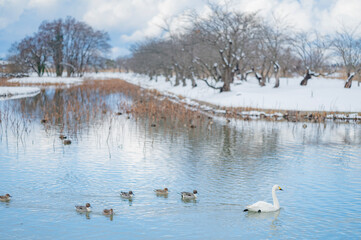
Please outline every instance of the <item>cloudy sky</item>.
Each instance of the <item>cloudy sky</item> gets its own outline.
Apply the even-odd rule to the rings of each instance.
[[[96,29],[107,31],[111,36],[112,57],[128,54],[131,44],[147,36],[156,36],[161,33],[160,26],[164,18],[180,14],[189,9],[195,9],[200,12],[206,12],[206,0],[0,0],[0,58],[6,56],[8,50],[13,42],[21,40],[25,36],[30,35],[37,31],[38,27],[43,20],[50,20],[72,16],[79,20],[84,21]],[[361,22],[361,0],[237,0],[232,3],[232,8],[243,11],[259,11],[259,14],[267,18],[273,15],[281,16],[297,29],[309,30],[314,28],[323,33],[331,33],[342,24],[353,28]]]

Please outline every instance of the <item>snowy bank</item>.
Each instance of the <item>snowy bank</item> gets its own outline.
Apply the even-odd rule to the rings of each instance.
[[[26,97],[31,97],[36,95],[40,93],[40,89],[36,87],[0,87],[0,100],[6,99],[10,99]]]
[[[130,73],[94,73],[86,75],[90,78],[100,79],[119,78],[147,89],[155,89],[166,95],[170,93],[176,95],[180,95],[191,100],[203,101],[221,107],[247,107],[259,109],[285,110],[306,111],[350,112],[361,112],[361,87],[357,87],[357,83],[355,81],[351,89],[344,89],[344,81],[337,79],[317,78],[313,78],[309,81],[307,86],[299,86],[303,77],[293,78],[280,78],[280,88],[273,88],[273,82],[269,83],[264,87],[260,87],[256,79],[250,79],[246,82],[238,82],[231,85],[231,92],[225,92],[221,93],[217,90],[210,88],[201,80],[197,81],[197,87],[192,88],[189,80],[186,87],[180,86],[174,87],[171,82],[166,82],[164,77],[158,77],[158,81],[149,81],[148,76]]]
[[[32,77],[16,78],[8,80],[8,82],[12,82],[26,84],[71,84],[80,83],[84,80],[82,78],[74,77],[69,77],[71,78],[65,77],[44,77],[30,76]]]

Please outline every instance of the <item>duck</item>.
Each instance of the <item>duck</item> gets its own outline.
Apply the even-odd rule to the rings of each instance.
[[[86,203],[86,205],[84,206],[75,206],[76,210],[76,211],[81,212],[91,212],[91,207],[90,203]]]
[[[0,201],[5,202],[10,201],[10,200],[12,196],[10,194],[6,194],[2,196],[0,196]]]
[[[67,136],[66,136],[62,134],[60,134],[59,137],[61,140],[67,139]]]
[[[127,199],[132,199],[134,195],[132,191],[128,191],[130,192],[121,192],[121,197]]]
[[[197,198],[197,192],[198,194],[197,190],[193,190],[192,194],[191,192],[181,192],[182,199],[187,200],[193,200]]]
[[[168,188],[163,188],[165,189],[155,189],[154,192],[158,195],[164,195],[168,194]]]
[[[103,215],[113,215],[114,214],[113,209],[104,209],[103,211]]]
[[[258,213],[265,212],[271,212],[278,211],[280,208],[279,202],[277,197],[276,195],[276,191],[279,190],[283,190],[279,185],[275,185],[272,187],[272,191],[273,205],[269,203],[263,201],[259,201],[251,205],[247,206],[244,210],[244,212],[250,211],[251,212],[260,212]]]

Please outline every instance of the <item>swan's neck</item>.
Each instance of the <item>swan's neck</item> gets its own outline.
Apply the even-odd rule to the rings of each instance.
[[[275,209],[279,209],[280,207],[278,199],[276,195],[276,190],[274,189],[272,189],[272,192],[273,204],[275,208]]]

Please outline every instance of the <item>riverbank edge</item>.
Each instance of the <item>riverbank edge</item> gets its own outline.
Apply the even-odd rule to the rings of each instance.
[[[151,89],[145,88],[140,85],[130,82],[125,79],[119,78],[119,80],[122,80],[128,83],[142,88],[151,92],[160,100],[166,98],[174,103],[181,104],[193,110],[197,110],[206,114],[225,118],[228,122],[231,119],[236,119],[248,121],[251,120],[259,120],[259,119],[271,121],[309,122],[319,123],[327,121],[334,121],[350,123],[354,122],[361,124],[361,113],[357,112],[315,111],[286,110],[278,109],[265,109],[246,107],[224,107],[215,105],[208,102],[191,99],[181,95],[177,95],[167,91],[159,91],[156,89]]]

